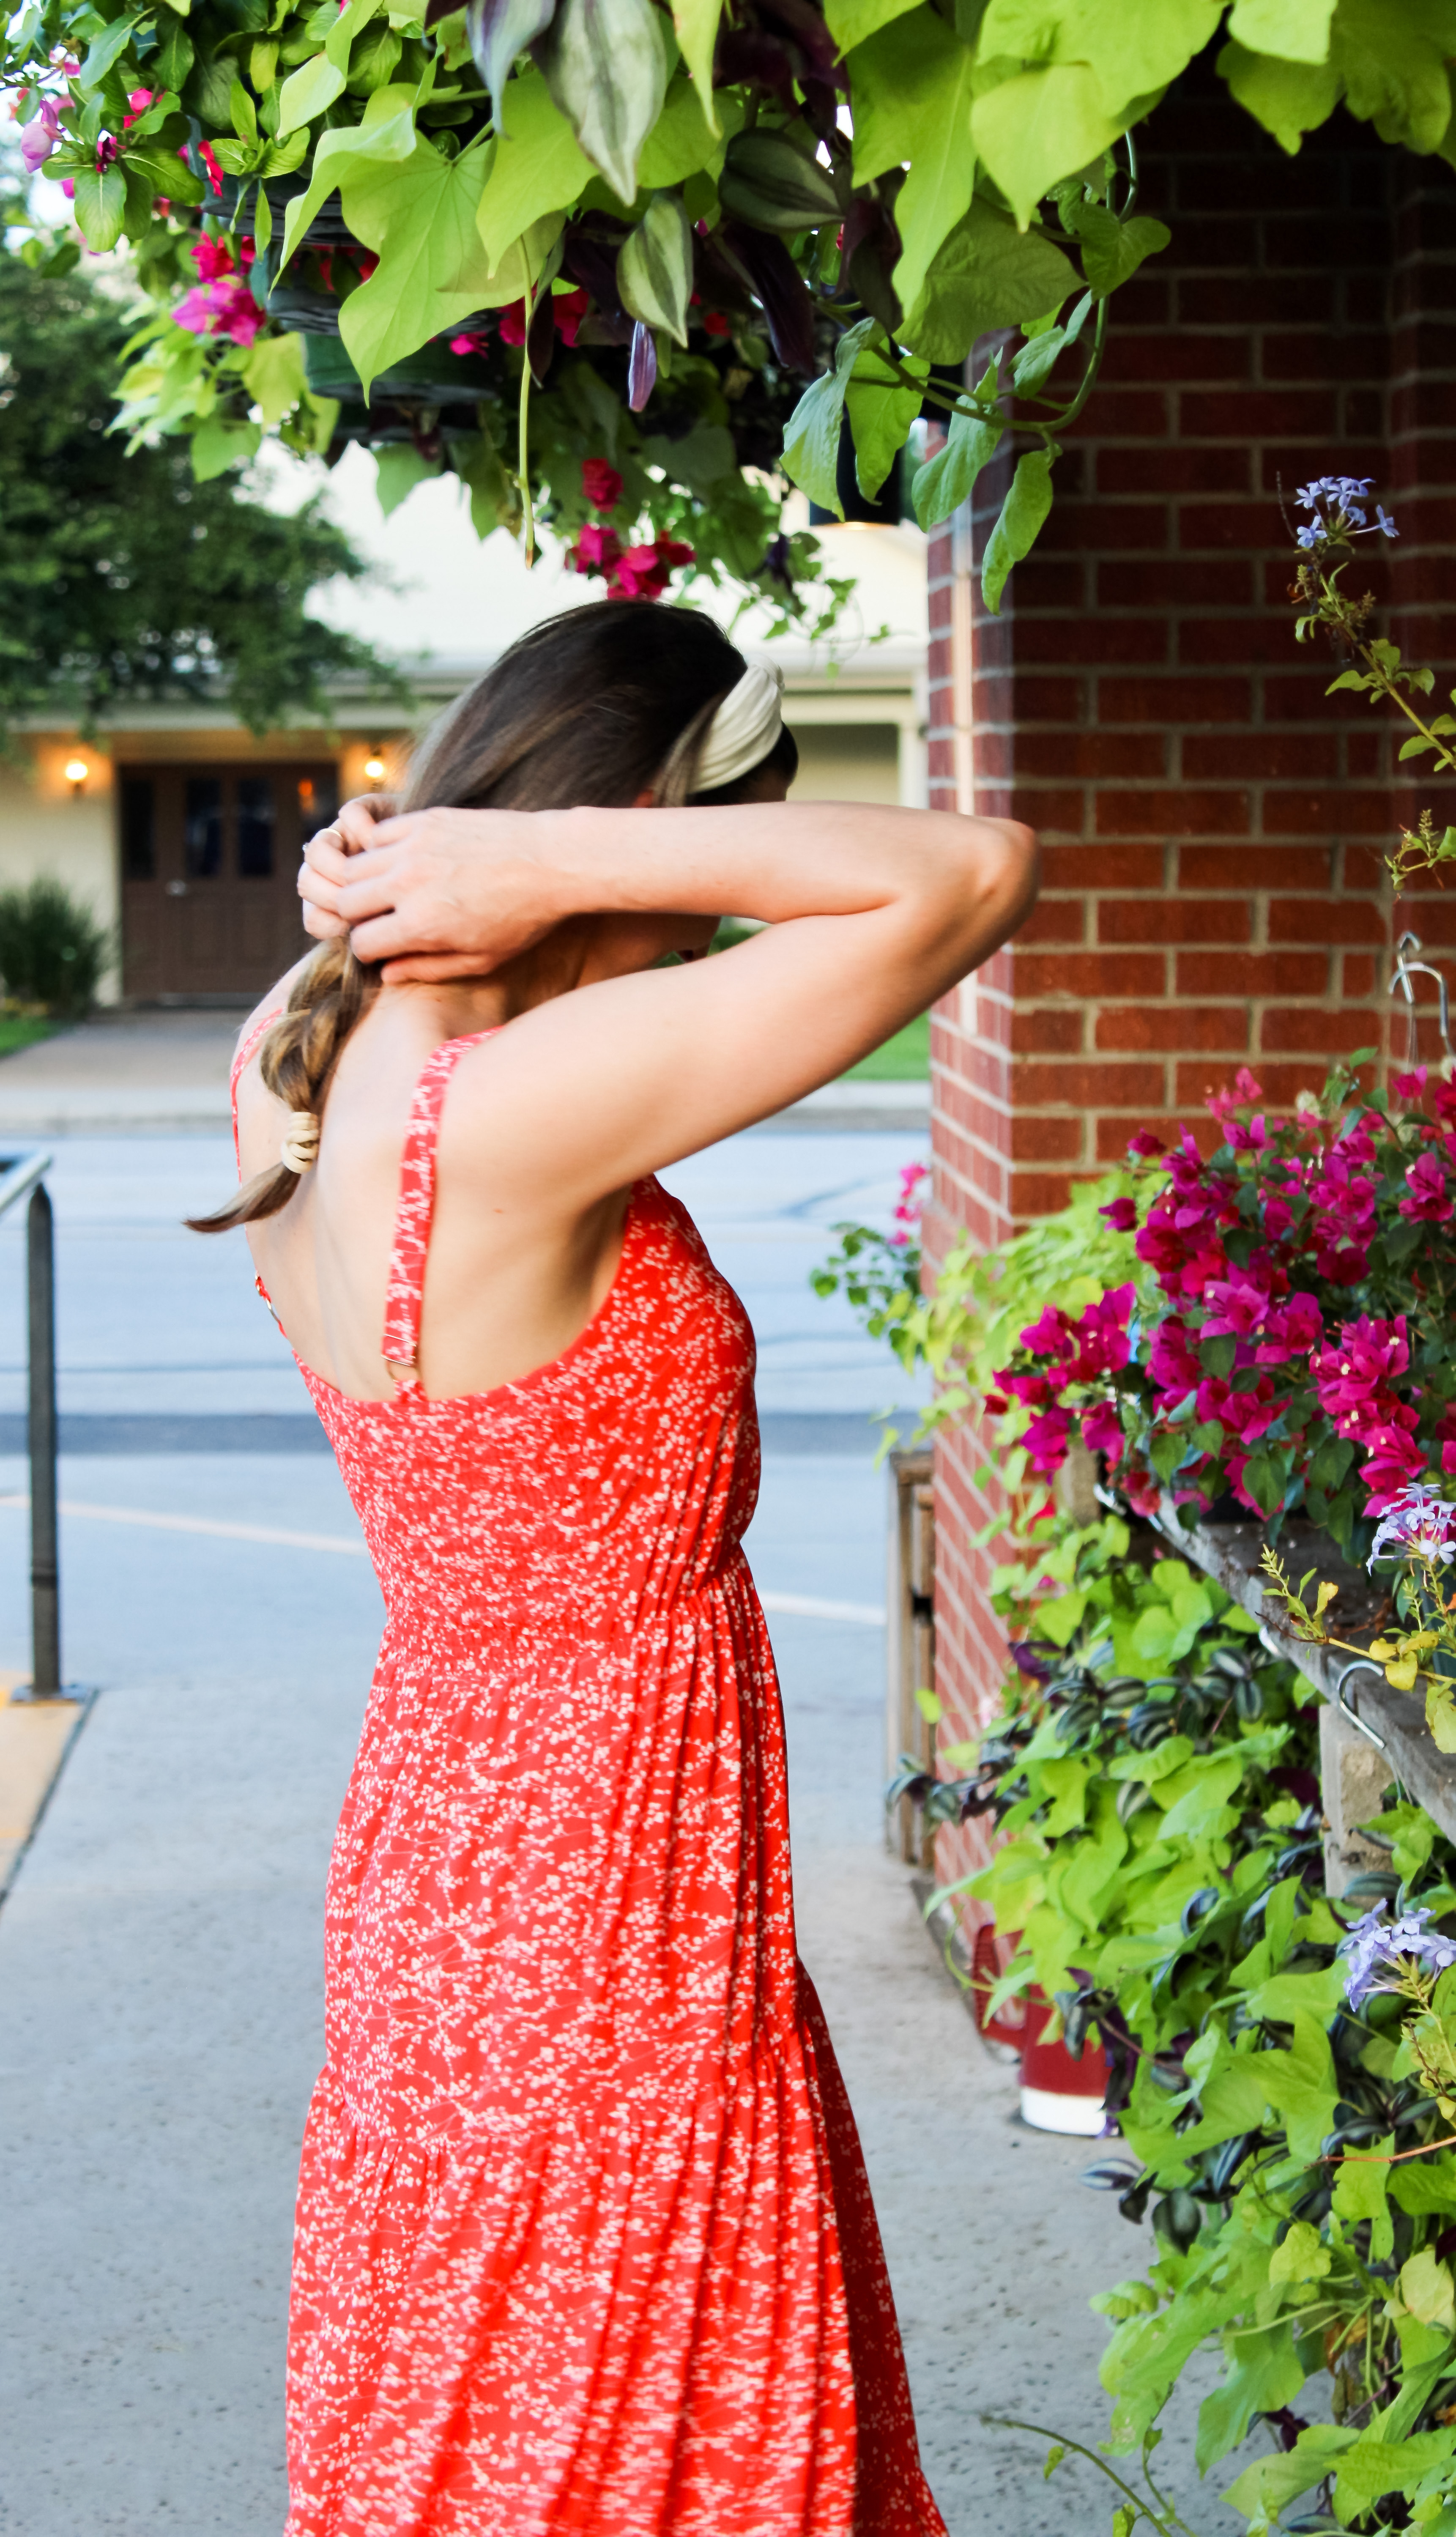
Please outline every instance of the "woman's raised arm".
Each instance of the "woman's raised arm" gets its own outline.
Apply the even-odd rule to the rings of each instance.
[[[522,1013],[490,1055],[491,1078],[511,1093],[495,1117],[522,1121],[523,1154],[548,1122],[555,1160],[567,1181],[590,1197],[767,1116],[843,1072],[985,958],[1014,929],[1036,896],[1036,838],[1017,823],[861,805],[766,803],[710,808],[577,809],[539,813],[429,810],[379,822],[366,849],[347,859],[326,840],[312,848],[299,887],[324,920],[348,923],[360,958],[385,961],[385,980],[490,972],[573,918],[737,914],[765,920],[766,930],[727,954],[687,967],[607,977]]]

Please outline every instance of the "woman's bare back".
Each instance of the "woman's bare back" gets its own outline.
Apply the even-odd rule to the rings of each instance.
[[[480,1117],[492,1103],[492,1058],[499,1045],[499,1027],[479,1020],[470,987],[385,989],[345,1045],[329,1094],[318,1159],[285,1208],[247,1227],[252,1256],[283,1328],[302,1362],[334,1388],[358,1399],[388,1399],[394,1380],[380,1349],[404,1143],[414,1087],[430,1053],[446,1039],[490,1031],[459,1062],[442,1122],[418,1370],[424,1393],[439,1399],[487,1392],[558,1357],[591,1320],[610,1288],[620,1251],[628,1191],[613,1192],[582,1210],[530,1201],[508,1168],[495,1191],[480,1168]],[[255,1054],[238,1085],[240,1162],[244,1179],[277,1162],[292,1113],[264,1085]]]

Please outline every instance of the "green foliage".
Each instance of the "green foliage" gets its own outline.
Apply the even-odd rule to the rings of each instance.
[[[782,478],[833,491],[826,445],[847,417],[863,485],[881,484],[919,414],[962,421],[955,461],[919,485],[919,517],[944,518],[1003,432],[1018,442],[989,586],[995,592],[1045,517],[1057,442],[1090,392],[1105,347],[1108,300],[1169,233],[1135,206],[1132,131],[1210,43],[1234,98],[1289,151],[1343,104],[1396,146],[1453,156],[1450,66],[1456,46],[1448,0],[968,0],[956,9],[892,0],[837,0],[791,21],[720,1],[494,0],[435,16],[418,0],[237,0],[157,10],[137,0],[32,0],[8,25],[0,72],[24,121],[57,115],[50,173],[69,178],[87,244],[126,250],[164,315],[125,402],[143,439],[193,438],[204,476],[237,463],[267,430],[295,443],[398,433],[401,395],[414,435],[471,484],[476,527],[531,526],[538,508],[570,538],[586,521],[556,463],[579,424],[578,461],[653,449],[615,523],[669,538],[693,514],[694,570],[775,604],[779,620],[828,628],[843,601],[804,541],[780,536]],[[332,421],[311,378],[283,412],[245,394],[246,333],[193,314],[174,324],[200,224],[253,236],[269,338],[289,334],[288,300],[310,298],[310,330],[339,324],[359,383]],[[451,337],[470,318],[475,398],[430,398],[416,381],[369,402],[367,389],[428,347],[448,370]],[[575,289],[586,295],[576,342],[556,341],[547,306],[523,348],[494,312]],[[1006,327],[1024,336],[973,395],[931,371],[962,359],[978,332]],[[728,462],[706,483],[673,461],[696,423],[728,435]],[[351,248],[320,255],[303,229],[337,187]],[[1059,400],[1050,369],[1077,342],[1061,311],[1084,298],[1096,308]],[[836,358],[840,338],[866,326],[850,370]],[[560,411],[532,430],[535,400]]]
[[[1113,2325],[1101,2373],[1113,2407],[1108,2451],[1149,2457],[1164,2405],[1195,2353],[1221,2346],[1224,2374],[1200,2407],[1196,2460],[1207,2474],[1265,2417],[1285,2444],[1243,2471],[1227,2495],[1254,2537],[1267,2537],[1286,2508],[1321,2486],[1329,2503],[1299,2526],[1456,2528],[1456,2294],[1447,2249],[1456,2212],[1456,2158],[1445,2144],[1456,1975],[1421,1976],[1349,2007],[1340,1948],[1348,1924],[1376,1892],[1448,1925],[1456,1912],[1456,1854],[1420,1810],[1400,1802],[1369,1828],[1390,1845],[1391,1867],[1334,1905],[1322,1894],[1314,1715],[1305,1688],[1209,1586],[1111,1520],[1086,1529],[1048,1518],[1036,1555],[998,1579],[998,1605],[1025,1629],[1000,1713],[981,1741],[942,1754],[959,1781],[905,1774],[899,1784],[939,1823],[989,1812],[1000,1837],[991,1865],[945,1888],[987,1904],[1017,1949],[987,2010],[1036,1981],[1055,1999],[1070,2049],[1098,2034],[1109,2060],[1108,2101],[1131,2158],[1105,2157],[1085,2180],[1117,2193],[1124,2217],[1154,2222],[1156,2260],[1094,2301]],[[1155,2508],[1126,2492],[1153,2528],[1182,2527],[1152,2487]],[[1147,1662],[1119,1670],[1149,1619]],[[1148,1679],[1154,1647],[1168,1652],[1164,1675]],[[1187,1590],[1198,1585],[1212,1599],[1199,1615]]]
[[[112,954],[112,938],[88,905],[51,877],[39,877],[27,885],[0,889],[0,983],[7,998],[19,1004],[42,1007],[51,1015],[69,1017],[86,1013],[94,1002],[96,988]]]
[[[920,1301],[918,1289],[921,1256],[918,1244],[904,1244],[872,1227],[843,1223],[835,1228],[840,1245],[809,1277],[814,1291],[824,1298],[842,1290],[872,1337],[886,1336],[905,1370],[913,1372],[919,1362],[919,1343],[910,1331]]]
[[[993,1910],[998,1929],[1019,1939],[1018,1952],[992,2005],[1035,1982],[1051,1997],[1081,2002],[1080,2023],[1107,2010],[1106,2043],[1147,2012],[1147,1966],[1174,1954],[1185,2019],[1205,1996],[1202,1968],[1223,1923],[1204,1929],[1209,1898],[1252,1892],[1285,1846],[1301,1809],[1272,1776],[1279,1767],[1308,1766],[1311,1734],[1293,1668],[1266,1657],[1252,1623],[1211,1581],[1195,1578],[1182,1562],[1157,1557],[1145,1532],[1132,1558],[1128,1526],[1114,1518],[1084,1529],[1047,1519],[1026,1561],[1002,1566],[992,1578],[992,1598],[1011,1626],[1018,1673],[1009,1680],[1004,1711],[980,1749],[979,1778],[993,1777],[998,1845],[991,1865],[945,1887],[946,1896],[968,1892]],[[970,1761],[977,1748],[952,1748],[944,1757],[954,1768]],[[1205,1904],[1185,1933],[1180,1923],[1197,1897]]]
[[[309,593],[332,576],[358,578],[366,566],[312,502],[288,519],[246,497],[235,483],[196,483],[184,444],[168,442],[128,459],[108,426],[117,357],[128,331],[123,317],[64,247],[44,261],[0,254],[0,732],[33,710],[73,712],[83,726],[127,697],[224,695],[250,728],[265,731],[301,707],[328,718],[326,682],[344,672],[366,672],[382,690],[401,697],[400,680],[365,646],[308,614]]]
[[[0,1059],[54,1034],[55,1023],[46,1017],[0,1010]]]
[[[924,1431],[963,1418],[990,1387],[994,1373],[1014,1349],[1021,1329],[1049,1304],[1072,1314],[1099,1300],[1107,1289],[1143,1274],[1132,1248],[1132,1235],[1110,1229],[1101,1209],[1135,1190],[1133,1175],[1120,1169],[1076,1188],[1066,1208],[1036,1223],[989,1254],[979,1250],[969,1235],[958,1236],[942,1266],[930,1296],[918,1291],[918,1258],[887,1244],[872,1228],[840,1223],[834,1229],[842,1246],[810,1279],[823,1296],[843,1287],[872,1336],[883,1336],[908,1373],[924,1366],[935,1377],[936,1395],[921,1423]],[[1008,1486],[1018,1487],[1025,1472],[1025,1457],[1014,1447],[999,1466]]]
[[[1315,516],[1298,541],[1307,551],[1299,557],[1291,596],[1298,609],[1296,638],[1306,642],[1322,631],[1340,656],[1359,664],[1338,673],[1326,691],[1364,693],[1370,702],[1394,705],[1411,728],[1398,753],[1402,761],[1429,755],[1443,774],[1456,773],[1456,715],[1422,713],[1414,699],[1430,693],[1434,681],[1429,667],[1408,667],[1397,644],[1369,632],[1374,601],[1369,593],[1354,600],[1343,589],[1343,576],[1353,556],[1355,537],[1373,533],[1363,525],[1367,513],[1345,500],[1327,497],[1321,501],[1300,500]],[[1399,845],[1384,858],[1396,891],[1456,858],[1456,828],[1447,825],[1438,835],[1429,811],[1420,813],[1415,828],[1401,828]],[[1381,510],[1376,515],[1388,536],[1396,532]],[[1353,496],[1359,486],[1342,486]]]

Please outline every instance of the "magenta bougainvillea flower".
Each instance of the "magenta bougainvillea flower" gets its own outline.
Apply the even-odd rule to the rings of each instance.
[[[922,1209],[921,1184],[929,1178],[930,1167],[925,1162],[916,1161],[905,1166],[901,1172],[899,1194],[893,1213],[895,1229],[889,1238],[896,1248],[907,1249],[918,1233]]]
[[[622,497],[623,480],[620,474],[604,460],[588,459],[582,462],[582,488],[585,498],[593,508],[607,513],[613,510]]]
[[[1300,1507],[1363,1557],[1370,1525],[1414,1487],[1456,1469],[1456,1353],[1449,1336],[1456,1292],[1456,1088],[1416,1068],[1395,1078],[1391,1113],[1365,1101],[1353,1073],[1339,1072],[1290,1117],[1277,1113],[1248,1070],[1208,1103],[1223,1139],[1208,1155],[1185,1127],[1168,1151],[1146,1131],[1128,1148],[1134,1195],[1119,1193],[1101,1209],[1110,1231],[1129,1237],[1142,1286],[1119,1285],[1075,1317],[1051,1304],[1021,1332],[1016,1356],[993,1376],[986,1411],[1012,1421],[1007,1441],[1025,1443],[1030,1468],[1046,1477],[1060,1465],[1075,1432],[1112,1467],[1132,1504],[1149,1508],[1166,1494],[1197,1513],[1232,1493],[1244,1509],[1274,1522]]]
[[[1406,1176],[1411,1195],[1399,1203],[1399,1212],[1407,1218],[1434,1223],[1449,1222],[1456,1212],[1449,1191],[1442,1161],[1435,1151],[1428,1148],[1409,1167]]]
[[[656,599],[665,593],[673,570],[696,559],[693,548],[661,535],[650,543],[623,547],[610,526],[591,521],[583,526],[569,553],[575,571],[606,578],[610,597]]]
[[[173,311],[174,321],[195,335],[221,337],[244,348],[251,345],[264,321],[264,314],[242,273],[235,266],[228,242],[202,232],[193,242],[192,255],[199,278],[198,287],[185,294]],[[239,243],[239,261],[244,269],[253,263],[255,251],[251,238]]]
[[[61,107],[59,100],[47,98],[42,101],[35,116],[22,131],[20,145],[22,158],[28,172],[34,173],[44,164],[58,145],[61,135],[60,117]]]

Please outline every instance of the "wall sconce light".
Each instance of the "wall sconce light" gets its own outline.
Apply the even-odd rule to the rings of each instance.
[[[375,787],[382,784],[388,772],[384,756],[380,748],[374,745],[364,762],[363,772],[368,782]]]
[[[89,762],[85,758],[78,755],[70,758],[65,764],[64,775],[71,787],[73,796],[81,794],[90,772]]]

